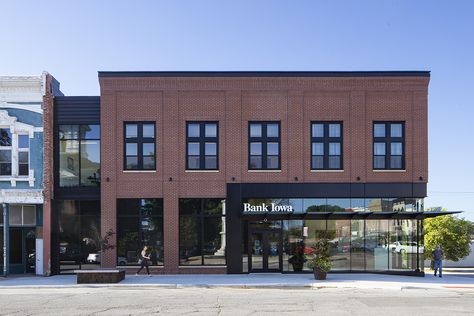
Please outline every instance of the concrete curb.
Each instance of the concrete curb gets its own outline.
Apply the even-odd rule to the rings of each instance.
[[[255,289],[279,289],[283,290],[300,289],[314,290],[327,289],[365,289],[400,290],[423,289],[430,290],[439,289],[470,289],[474,290],[474,286],[458,284],[448,285],[434,284],[418,285],[378,284],[344,284],[330,283],[324,284],[320,283],[302,284],[198,284],[146,284],[125,284],[78,284],[56,285],[22,285],[0,286],[0,290],[13,289],[43,289],[83,288],[165,288],[172,289],[195,288],[208,288],[212,289],[217,288]]]

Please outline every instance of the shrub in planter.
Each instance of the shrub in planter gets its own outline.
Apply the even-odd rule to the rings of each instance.
[[[332,266],[329,254],[329,247],[327,239],[322,239],[317,242],[313,248],[314,249],[313,254],[310,255],[307,260],[308,262],[308,267],[313,270],[315,278],[316,279],[322,280],[326,279],[327,272],[329,272]]]

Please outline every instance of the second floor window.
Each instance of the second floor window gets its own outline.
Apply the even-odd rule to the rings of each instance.
[[[12,176],[12,136],[9,128],[0,128],[0,176]]]
[[[21,176],[28,176],[29,174],[29,136],[27,135],[18,135],[18,175]]]
[[[401,170],[405,168],[404,153],[404,122],[374,122],[373,127],[373,169],[378,170],[384,169],[387,170]]]
[[[249,122],[249,170],[280,170],[280,122]]]
[[[186,131],[187,138],[186,139],[186,170],[218,170],[218,122],[187,122]]]
[[[59,125],[59,187],[100,186],[100,125]],[[21,158],[19,162],[21,165]]]
[[[343,126],[342,122],[313,122],[311,125],[311,170],[341,170],[343,165],[342,144],[343,136],[342,137],[343,130]]]
[[[124,170],[155,170],[156,166],[155,157],[156,157],[155,144],[155,122],[124,122],[124,141]]]

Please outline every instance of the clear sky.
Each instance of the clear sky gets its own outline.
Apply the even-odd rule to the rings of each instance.
[[[61,82],[62,91],[67,95],[99,95],[97,70],[372,70],[431,70],[429,94],[429,175],[428,196],[424,206],[443,206],[453,211],[463,211],[466,218],[474,220],[474,131],[474,1],[397,0],[295,1],[230,1],[180,0],[158,1],[108,1],[104,0],[58,1],[14,1],[0,0],[0,75],[20,75],[37,74],[46,69]]]

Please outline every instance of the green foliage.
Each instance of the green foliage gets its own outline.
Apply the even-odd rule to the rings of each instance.
[[[432,252],[436,247],[437,245],[441,245],[444,255],[447,260],[457,261],[469,255],[470,251],[470,234],[474,229],[474,224],[471,222],[464,219],[459,219],[451,215],[445,215],[426,219],[424,223],[424,230],[425,234],[424,238],[425,242],[425,253],[428,258],[432,259]]]
[[[329,248],[329,244],[328,239],[324,238],[316,242],[313,247],[313,253],[307,256],[308,266],[311,269],[318,268],[322,271],[327,272],[331,270],[332,264],[330,259]]]

